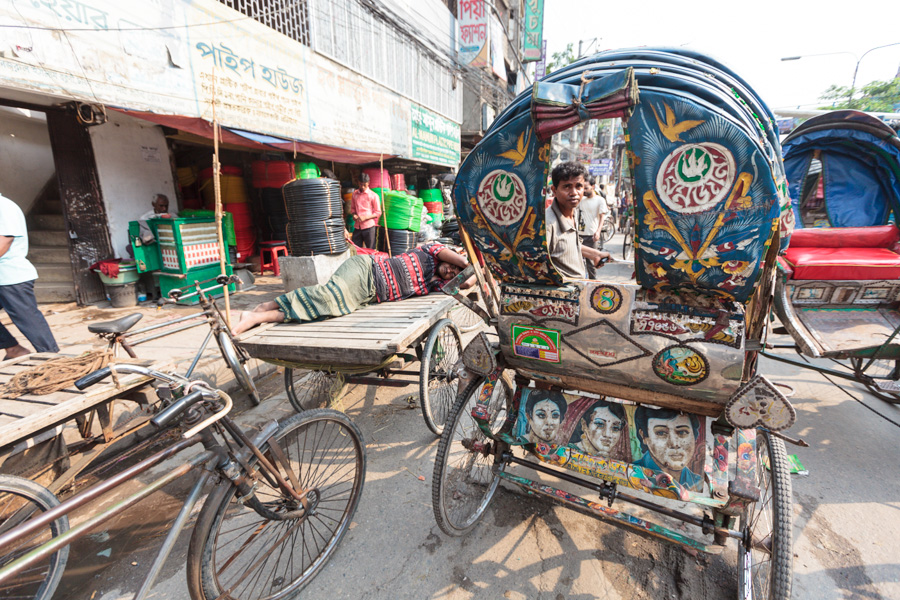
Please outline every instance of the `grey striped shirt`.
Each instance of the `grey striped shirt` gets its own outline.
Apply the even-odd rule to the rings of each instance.
[[[546,237],[548,252],[551,262],[564,277],[582,279],[586,277],[584,260],[581,253],[581,241],[575,223],[578,219],[578,208],[575,212],[574,220],[566,219],[560,212],[555,199],[549,210],[546,211]]]

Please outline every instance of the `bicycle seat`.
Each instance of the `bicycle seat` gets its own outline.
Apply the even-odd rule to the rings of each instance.
[[[122,333],[128,330],[144,317],[141,313],[133,313],[115,320],[92,324],[88,326],[88,332],[100,334],[113,334]]]

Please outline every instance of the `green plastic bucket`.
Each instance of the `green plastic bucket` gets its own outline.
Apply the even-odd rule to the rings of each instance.
[[[418,191],[418,197],[422,199],[425,202],[443,202],[442,191],[438,189],[423,189]]]
[[[321,172],[316,164],[312,162],[295,162],[295,173],[297,179],[309,179],[321,177]]]

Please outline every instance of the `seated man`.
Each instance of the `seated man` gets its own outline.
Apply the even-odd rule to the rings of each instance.
[[[261,323],[314,321],[349,314],[370,303],[400,300],[416,295],[425,295],[437,289],[460,273],[468,264],[462,256],[438,243],[431,243],[391,258],[379,259],[366,255],[353,256],[341,265],[326,284],[302,287],[240,314],[232,333],[239,334]],[[461,286],[464,290],[474,284],[473,276]]]
[[[595,267],[599,267],[611,257],[609,253],[582,244],[578,230],[578,206],[584,195],[584,190],[587,183],[587,172],[584,166],[575,162],[565,162],[556,166],[551,173],[552,184],[551,189],[554,199],[546,213],[546,236],[548,252],[552,262],[563,277],[579,279],[585,278],[585,260],[590,261]]]

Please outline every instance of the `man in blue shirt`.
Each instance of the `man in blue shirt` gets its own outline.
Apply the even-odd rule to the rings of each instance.
[[[13,323],[31,343],[37,352],[58,352],[58,346],[48,324],[37,306],[34,290],[34,282],[37,277],[37,271],[27,258],[28,248],[27,232],[24,214],[16,204],[0,194],[0,308],[4,308]],[[5,360],[28,354],[29,350],[18,343],[4,326],[0,323],[0,349],[5,350]]]

